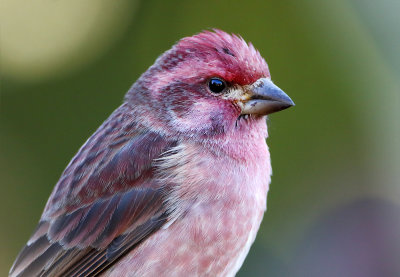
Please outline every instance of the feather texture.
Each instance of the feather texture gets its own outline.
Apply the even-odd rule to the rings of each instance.
[[[238,36],[215,30],[184,38],[163,54],[132,86],[126,95],[124,102],[100,127],[81,148],[64,171],[48,201],[36,230],[17,258],[10,272],[10,276],[94,276],[101,275],[106,277],[139,276],[234,276],[240,267],[255,237],[265,210],[271,172],[269,152],[264,140],[267,136],[266,113],[248,114],[244,108],[251,104],[270,105],[269,91],[261,90],[260,82],[271,82],[267,64],[256,49]],[[223,80],[224,90],[216,94],[208,84],[215,78]]]
[[[65,276],[95,276],[110,265],[126,252],[162,226],[168,219],[168,209],[164,203],[169,191],[154,178],[155,167],[152,162],[175,145],[175,141],[168,141],[159,134],[146,131],[129,116],[128,106],[123,105],[113,113],[110,117],[86,143],[65,170],[50,198],[38,227],[25,247],[18,256],[10,272],[10,276],[53,276],[61,274]]]

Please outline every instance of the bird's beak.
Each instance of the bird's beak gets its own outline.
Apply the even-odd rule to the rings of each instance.
[[[251,85],[247,87],[246,92],[248,96],[247,100],[243,101],[243,105],[241,114],[248,114],[265,115],[286,109],[290,107],[295,105],[291,98],[286,94],[269,79],[265,78],[261,78]]]

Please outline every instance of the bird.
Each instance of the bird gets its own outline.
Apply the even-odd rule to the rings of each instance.
[[[240,36],[217,29],[211,29],[183,38],[164,53],[137,80],[127,92],[122,103],[82,146],[67,166],[53,189],[36,228],[10,269],[8,276],[234,276],[240,268],[256,236],[266,208],[267,193],[271,179],[271,167],[269,149],[267,143],[267,115],[294,106],[292,99],[272,82],[268,66],[258,50]]]

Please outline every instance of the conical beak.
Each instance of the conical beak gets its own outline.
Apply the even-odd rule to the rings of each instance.
[[[267,115],[279,111],[283,110],[295,105],[291,98],[278,87],[269,79],[265,78],[261,78],[255,82],[255,83],[248,87],[247,93],[249,94],[248,100],[243,103],[242,114],[248,114]]]

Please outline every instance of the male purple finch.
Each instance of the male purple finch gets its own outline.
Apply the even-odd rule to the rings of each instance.
[[[124,101],[86,142],[66,168],[51,194],[37,228],[9,271],[11,276],[233,276],[240,268],[254,240],[264,213],[271,172],[269,151],[265,141],[267,136],[266,115],[295,105],[291,99],[271,81],[267,64],[256,49],[240,37],[217,30],[184,38],[161,56],[133,85],[127,93]]]

